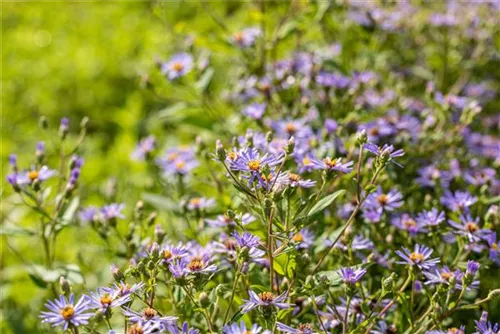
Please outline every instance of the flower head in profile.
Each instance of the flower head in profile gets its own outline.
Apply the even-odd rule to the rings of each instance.
[[[99,213],[99,209],[94,206],[89,206],[89,207],[81,209],[78,214],[79,219],[81,223],[85,224],[87,223],[91,223],[97,220]]]
[[[251,290],[249,290],[249,295],[250,299],[245,301],[244,305],[242,307],[242,312],[246,313],[259,306],[264,307],[274,307],[282,309],[290,308],[290,304],[284,302],[286,299],[286,292],[276,297],[272,292],[264,292],[257,294]]]
[[[168,149],[163,155],[155,160],[156,164],[161,168],[165,177],[179,176],[184,176],[189,174],[192,170],[198,166],[198,161],[196,158],[195,151],[191,148],[177,147]]]
[[[245,321],[241,321],[239,325],[237,323],[233,323],[229,325],[224,326],[223,331],[224,334],[260,334],[262,331],[262,327],[257,324],[253,324],[248,330],[244,322]]]
[[[123,281],[119,283],[115,283],[112,288],[113,290],[113,295],[115,298],[130,295],[135,293],[140,290],[146,285],[142,282],[138,283],[131,286],[127,283]]]
[[[479,223],[479,218],[472,218],[472,216],[468,214],[460,215],[459,220],[461,221],[457,222],[450,220],[448,221],[449,225],[453,227],[454,229],[453,233],[465,236],[471,242],[479,242],[483,238],[487,238],[489,231],[480,228]]]
[[[88,312],[90,302],[86,297],[82,296],[75,305],[75,298],[72,293],[67,301],[63,294],[59,298],[52,301],[49,300],[45,305],[50,311],[41,312],[40,318],[45,322],[50,323],[54,326],[62,326],[64,331],[66,330],[71,326],[77,327],[81,325],[86,325],[89,319],[93,316],[93,312]]]
[[[493,323],[487,320],[488,316],[488,312],[484,311],[483,312],[479,320],[480,321],[475,321],[477,332],[479,334],[498,334],[500,331],[500,324],[498,323]]]
[[[177,326],[173,326],[170,328],[169,329],[171,334],[198,334],[200,333],[199,330],[198,330],[194,328],[190,328],[188,322],[184,322],[180,328],[180,331],[179,328]]]
[[[125,206],[124,204],[112,203],[113,204],[106,205],[101,208],[101,212],[102,216],[105,220],[110,220],[118,218],[124,219],[125,217],[122,212]]]
[[[421,223],[413,218],[408,214],[405,213],[400,216],[395,218],[391,221],[394,226],[401,230],[405,230],[409,232],[411,234],[410,235],[414,236],[418,233],[427,232],[427,229],[423,228]]]
[[[303,179],[300,175],[293,173],[289,172],[285,172],[287,173],[280,174],[280,177],[277,182],[280,185],[285,186],[289,186],[293,188],[310,188],[315,186],[317,182],[309,179]]]
[[[321,160],[317,159],[315,159],[311,163],[315,164],[318,169],[320,169],[328,171],[337,171],[345,173],[348,173],[352,171],[353,162],[351,161],[344,163],[342,163],[342,158],[333,158],[327,157]]]
[[[193,211],[197,210],[202,211],[200,210],[205,210],[215,205],[215,200],[213,199],[208,199],[204,197],[194,197],[189,200],[186,206],[188,210]]]
[[[427,211],[423,211],[417,215],[416,220],[417,222],[423,226],[436,226],[440,224],[444,221],[445,221],[445,216],[444,212],[440,211],[436,208],[431,209],[433,210]]]
[[[128,319],[132,324],[138,324],[141,326],[148,325],[151,327],[156,327],[156,329],[162,331],[176,327],[175,323],[178,317],[168,316],[160,316],[157,310],[150,307],[146,307],[140,311],[135,311],[129,308],[124,308],[123,313]]]
[[[458,191],[454,192],[446,191],[444,195],[441,198],[441,203],[450,210],[456,212],[467,212],[468,208],[477,202],[477,197],[473,196],[467,191]]]
[[[488,235],[487,240],[489,248],[489,258],[497,264],[500,264],[500,242],[498,241],[497,240],[497,236],[496,232],[492,232]]]
[[[300,324],[295,328],[291,327],[280,322],[277,322],[277,330],[283,333],[298,334],[314,334],[313,326],[312,325],[308,323],[304,323]]]
[[[206,219],[207,224],[212,227],[230,227],[235,226],[237,225],[234,219],[225,214],[223,215],[219,215],[214,219]],[[238,218],[239,221],[243,226],[255,221],[256,218],[250,214],[249,213],[245,213]]]
[[[361,268],[355,270],[351,268],[347,267],[345,268],[341,268],[338,272],[344,283],[348,284],[349,285],[353,285],[360,281],[361,279],[367,272],[365,269]]]
[[[363,145],[364,149],[365,149],[378,157],[384,158],[400,167],[402,167],[403,166],[394,160],[394,159],[400,157],[404,155],[404,151],[401,149],[397,150],[396,151],[392,145],[385,144],[381,147],[371,143],[367,143]]]
[[[140,140],[136,147],[136,148],[132,154],[132,159],[137,160],[143,160],[155,149],[156,145],[156,139],[154,136],[150,135]]]
[[[462,279],[464,274],[458,269],[454,271],[450,270],[446,265],[442,268],[436,267],[424,272],[424,274],[427,279],[425,283],[427,285],[434,285],[439,284],[450,285],[450,282],[455,282],[454,288],[457,290],[462,290]]]
[[[296,248],[299,249],[306,249],[312,246],[314,242],[314,238],[315,236],[314,234],[310,229],[306,228],[302,228],[301,230],[294,234],[292,234],[291,239],[295,244],[296,242]]]
[[[184,76],[192,70],[193,66],[193,58],[190,54],[186,53],[179,53],[171,57],[171,59],[167,62],[161,65],[161,71],[162,73],[167,76],[168,80],[174,80]]]
[[[261,31],[259,28],[255,27],[250,27],[234,33],[231,38],[231,42],[241,48],[246,48],[250,47],[254,45],[257,38],[261,35]]]
[[[422,245],[416,244],[413,252],[409,251],[407,248],[403,247],[403,251],[399,250],[395,253],[405,261],[401,261],[395,262],[401,264],[408,264],[412,266],[416,266],[421,269],[430,269],[437,265],[440,261],[439,258],[435,258],[431,259],[430,257],[433,252],[434,251],[430,248]]]

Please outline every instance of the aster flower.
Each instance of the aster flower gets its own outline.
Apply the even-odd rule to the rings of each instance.
[[[393,219],[392,219],[391,223],[396,227],[401,230],[409,231],[410,235],[414,236],[418,233],[424,233],[428,231],[424,228],[423,228],[420,222],[412,218],[409,214],[405,213],[403,214]]]
[[[473,218],[468,214],[463,215],[459,215],[460,222],[456,222],[452,220],[448,221],[449,225],[456,229],[452,232],[458,235],[466,236],[470,242],[479,242],[483,238],[487,237],[489,231],[479,228],[479,218]]]
[[[337,158],[333,159],[329,157],[325,158],[321,160],[317,159],[312,160],[312,163],[316,165],[318,170],[319,169],[330,171],[339,171],[344,173],[348,173],[352,171],[353,162],[351,161],[344,163],[342,163],[342,158]]]
[[[447,171],[443,171],[439,169],[434,165],[430,165],[419,169],[418,172],[419,176],[414,180],[419,184],[426,187],[435,187],[439,185],[443,188],[447,188],[453,178],[452,174]]]
[[[86,224],[86,223],[90,223],[96,221],[99,213],[99,209],[94,206],[90,206],[88,207],[80,210],[78,214],[78,215],[80,222]]]
[[[291,327],[280,322],[277,322],[277,330],[283,333],[300,334],[311,334],[318,333],[313,331],[313,327],[311,324],[305,323],[299,325],[295,328]]]
[[[116,298],[124,296],[126,296],[134,294],[142,289],[145,285],[146,284],[142,282],[135,284],[131,286],[127,283],[123,281],[122,281],[118,283],[116,283],[112,286],[113,291],[112,295]]]
[[[344,251],[348,251],[350,249],[358,251],[363,250],[369,250],[373,249],[374,245],[374,244],[370,239],[365,237],[362,235],[356,235],[353,239],[350,245],[346,245],[343,241],[340,241],[334,246]],[[331,240],[327,239],[325,243],[327,247],[330,247],[332,242]]]
[[[440,211],[436,208],[431,209],[433,210],[427,211],[423,211],[417,215],[416,219],[418,223],[424,226],[436,226],[443,222],[445,220],[445,216],[444,212]]]
[[[246,326],[244,322],[245,321],[241,321],[239,325],[237,323],[233,323],[229,325],[224,326],[223,331],[224,334],[260,334],[262,331],[262,327],[261,327],[257,324],[253,324],[249,330]]]
[[[121,306],[127,303],[131,300],[130,294],[120,296],[116,295],[114,290],[111,288],[99,288],[94,292],[90,292],[90,296],[86,296],[89,301],[88,308],[93,309],[97,309],[103,313],[107,312],[109,309]]]
[[[160,330],[160,326],[158,323],[143,321],[141,322],[137,322],[131,325],[130,326],[128,330],[129,333],[133,333],[148,334],[158,333],[159,328]],[[111,331],[107,334],[115,334],[115,332]],[[170,327],[173,328],[175,327]]]
[[[489,248],[489,256],[490,260],[494,261],[495,263],[500,264],[500,257],[499,244],[497,240],[497,236],[496,232],[491,232],[488,236],[487,240]]]
[[[156,163],[162,170],[165,177],[182,175],[183,176],[189,174],[192,170],[198,166],[198,162],[194,150],[190,148],[171,148],[166,151],[164,155],[157,159],[156,158]]]
[[[233,34],[231,38],[231,42],[241,48],[246,48],[250,47],[254,45],[257,38],[261,35],[261,31],[259,28],[255,27],[251,27],[242,30]]]
[[[257,149],[252,148],[248,148],[241,151],[239,157],[235,160],[231,162],[230,168],[233,170],[238,171],[249,174],[248,177],[249,180],[248,185],[251,186],[256,179],[262,187],[268,187],[262,176],[264,167],[274,167],[282,162],[283,157],[277,157],[271,154],[265,154],[261,157]]]
[[[374,330],[371,331],[370,334],[386,334],[397,333],[397,329],[395,325],[393,324],[390,325],[388,324],[384,321],[378,321],[376,326],[375,326]]]
[[[306,124],[306,120],[302,119],[287,119],[285,120],[274,121],[271,126],[275,132],[275,135],[280,138],[285,138],[287,139],[293,136],[295,139],[308,138],[312,135],[312,131],[310,127]]]
[[[93,316],[93,312],[85,312],[89,310],[89,300],[83,296],[82,296],[75,305],[75,299],[72,293],[67,301],[63,295],[53,301],[49,301],[44,305],[50,310],[48,311],[41,312],[40,318],[41,318],[43,322],[51,323],[53,327],[58,326],[62,326],[64,331],[72,326],[76,327],[88,324],[88,320]]]
[[[487,321],[488,316],[488,312],[484,311],[483,312],[479,321],[475,321],[477,332],[474,334],[496,334],[500,333],[500,324],[498,323],[492,323],[489,321]]]
[[[335,73],[331,73],[323,71],[317,75],[315,79],[317,84],[324,87],[331,87],[339,89],[344,89],[348,87],[351,82],[351,79],[342,75]]]
[[[347,267],[348,268],[341,268],[338,272],[339,276],[342,278],[343,282],[349,285],[353,285],[360,281],[362,277],[366,274],[367,270],[360,268],[355,270],[351,268]]]
[[[187,209],[191,211],[200,210],[205,210],[215,205],[215,200],[213,199],[208,199],[204,197],[194,197],[189,200],[187,204]]]
[[[133,160],[143,160],[155,149],[156,145],[156,139],[154,136],[150,135],[140,140],[131,156]]]
[[[455,290],[462,290],[462,279],[464,274],[458,269],[451,271],[446,265],[442,268],[435,267],[423,272],[427,279],[425,283],[427,285],[432,285],[441,284],[450,285],[450,280],[453,279],[455,280]]]
[[[296,247],[298,249],[305,249],[309,248],[313,245],[315,236],[313,232],[307,228],[302,228],[299,232],[295,233],[291,238],[291,240],[297,244]]]
[[[388,160],[389,161],[395,164],[400,167],[402,167],[402,165],[401,165],[395,161],[394,162],[394,158],[400,157],[404,155],[404,151],[402,149],[396,150],[393,149],[395,148],[391,145],[385,144],[381,147],[371,143],[368,143],[364,144],[364,149],[365,149],[378,157],[380,157],[387,156]]]
[[[312,155],[308,153],[307,154],[299,155],[300,154],[294,155],[295,162],[297,163],[297,164],[299,168],[299,173],[302,174],[306,172],[310,172],[314,170],[320,169],[322,167],[319,165],[314,163],[317,159]]]
[[[156,329],[163,329],[161,330],[169,329],[176,326],[175,322],[179,318],[171,316],[160,316],[156,310],[150,307],[145,307],[142,311],[138,312],[133,310],[129,308],[124,308],[123,313],[128,319],[131,323],[136,324],[140,324],[141,327],[147,324],[151,327],[156,327]]]
[[[50,169],[46,166],[42,166],[39,170],[33,168],[29,171],[19,174],[16,176],[17,182],[17,184],[22,185],[27,184],[31,184],[35,182],[40,182],[45,181],[50,178],[56,175],[56,171]]]
[[[495,178],[496,172],[494,169],[490,168],[484,168],[482,169],[470,171],[465,172],[464,177],[464,178],[469,184],[476,185],[483,185],[487,183],[492,181]]]
[[[453,193],[447,190],[441,198],[441,203],[451,211],[460,212],[467,211],[469,207],[477,202],[477,197],[472,196],[471,194],[465,191],[457,191]]]
[[[399,261],[395,263],[402,264],[408,264],[412,266],[416,266],[421,269],[429,269],[433,267],[439,263],[441,259],[437,258],[430,259],[431,254],[434,253],[432,249],[422,245],[416,244],[413,252],[409,251],[407,248],[403,247],[403,251],[396,251],[396,254],[405,261]]]
[[[375,209],[379,208],[385,211],[393,211],[403,205],[402,197],[403,198],[401,193],[395,190],[391,190],[387,193],[384,193],[381,187],[379,186],[376,191],[368,195],[363,206],[370,209]]]
[[[188,322],[184,322],[181,327],[181,330],[178,329],[177,326],[172,326],[170,329],[170,333],[175,334],[199,334],[199,330],[193,328],[189,328],[189,326]]]
[[[259,306],[264,307],[269,307],[271,306],[283,309],[290,307],[290,304],[285,303],[286,297],[286,292],[277,297],[273,293],[269,292],[264,292],[257,294],[249,289],[249,295],[250,299],[245,301],[244,305],[242,307],[242,312],[246,313]]]
[[[176,261],[188,255],[188,252],[185,246],[180,242],[176,245],[172,245],[168,243],[162,245],[160,249],[160,255],[162,258],[162,263],[167,264],[173,261]]]
[[[171,58],[168,62],[162,64],[161,69],[162,74],[166,75],[169,81],[170,79],[171,81],[184,76],[192,70],[193,66],[193,58],[190,54],[184,53],[178,53]]]
[[[279,185],[284,186],[289,186],[293,188],[310,188],[316,185],[316,181],[315,181],[308,179],[303,179],[300,175],[293,173],[289,172],[285,172],[277,181],[277,185],[279,182]]]
[[[344,319],[345,312],[345,308],[341,307],[337,307],[336,310],[327,305],[326,307],[327,311],[327,312],[322,311],[318,309],[318,312],[326,329],[332,329],[337,327],[342,324],[343,319]]]
[[[219,215],[214,219],[206,219],[207,224],[212,227],[220,227],[237,226],[236,222],[231,218],[224,214],[225,215]],[[250,214],[246,213],[241,215],[241,216],[238,220],[243,226],[255,221],[256,218]]]
[[[242,112],[244,115],[249,117],[255,120],[257,120],[261,119],[265,112],[265,111],[267,104],[265,103],[253,103],[243,108]]]
[[[180,259],[180,260],[170,264],[169,269],[175,278],[177,278],[191,274],[209,274],[214,272],[218,269],[216,265],[211,263],[210,255],[206,253],[202,255],[187,256]]]
[[[121,211],[123,210],[125,206],[124,204],[112,203],[113,204],[106,205],[101,208],[101,212],[102,216],[105,220],[110,220],[118,218],[124,219],[125,217],[122,213]]]

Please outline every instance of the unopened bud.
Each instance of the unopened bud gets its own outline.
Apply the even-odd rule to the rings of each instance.
[[[155,212],[151,212],[147,218],[146,220],[147,226],[152,226],[154,223],[157,217],[157,213]]]
[[[157,224],[155,227],[155,238],[157,243],[162,243],[166,234],[161,225]]]
[[[285,153],[288,155],[292,154],[294,150],[295,146],[295,139],[292,135],[288,141],[287,145],[285,147]]]
[[[226,151],[223,146],[219,139],[218,141],[217,139],[216,144],[216,155],[219,161],[223,161],[225,160],[227,155]]]
[[[48,122],[47,118],[43,115],[41,115],[39,119],[39,124],[42,129],[47,129],[48,127]]]
[[[361,146],[366,143],[368,139],[367,134],[365,129],[363,129],[357,134],[356,139],[358,146]]]
[[[112,264],[110,266],[110,270],[112,274],[113,278],[116,282],[120,282],[124,280],[125,278],[123,273],[122,272],[116,265]]]
[[[89,117],[85,116],[86,117],[83,117],[80,123],[80,127],[81,129],[85,129],[87,126],[89,121]]]
[[[208,294],[204,292],[201,292],[198,299],[199,299],[199,302],[202,308],[208,308],[210,305],[210,300]]]
[[[266,141],[268,144],[272,141],[274,136],[272,131],[268,131],[266,134]]]
[[[65,139],[69,131],[69,120],[67,117],[63,117],[60,122],[59,133],[61,139]]]
[[[71,292],[71,288],[69,282],[62,276],[61,275],[59,282],[61,293],[66,296],[69,296]]]

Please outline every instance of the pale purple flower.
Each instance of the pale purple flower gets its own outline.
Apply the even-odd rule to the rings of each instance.
[[[33,168],[29,171],[27,171],[18,175],[17,176],[17,184],[23,185],[24,184],[30,184],[34,182],[41,182],[46,180],[56,175],[56,171],[48,168],[47,166],[43,166],[38,170],[35,168]]]
[[[402,149],[396,150],[393,149],[395,148],[391,145],[385,144],[381,147],[371,143],[368,143],[364,144],[364,149],[379,157],[383,156],[387,156],[388,157],[388,161],[390,161],[400,167],[402,167],[400,164],[395,161],[394,162],[394,158],[400,157],[404,155],[404,151]]]
[[[489,248],[489,256],[490,260],[494,261],[495,263],[500,265],[500,252],[499,248],[500,246],[498,241],[497,240],[497,236],[496,232],[491,232],[488,236],[487,240]]]
[[[260,334],[262,331],[262,327],[257,324],[253,324],[249,330],[246,326],[244,322],[245,321],[241,321],[239,325],[237,323],[233,323],[229,325],[224,326],[223,331],[224,334]]]
[[[65,332],[70,326],[78,327],[79,326],[88,324],[88,320],[94,315],[93,312],[88,312],[90,300],[82,296],[75,305],[75,299],[72,293],[67,301],[63,295],[53,301],[48,300],[45,306],[50,310],[42,312],[41,313],[40,317],[44,323],[51,323],[53,327],[58,326],[62,326]]]
[[[194,328],[189,328],[189,326],[188,322],[184,322],[181,327],[181,330],[178,329],[177,326],[173,326],[170,328],[169,329],[171,334],[198,334],[200,333],[199,330],[198,330]]]
[[[241,48],[246,48],[250,47],[254,45],[257,38],[261,35],[261,31],[259,28],[255,27],[251,27],[242,30],[233,34],[231,38],[231,42]]]
[[[186,175],[196,167],[198,166],[198,162],[196,158],[194,150],[191,148],[172,148],[167,150],[164,155],[157,159],[156,158],[156,163],[163,171],[164,176],[171,176]]]
[[[445,216],[444,212],[440,211],[436,208],[431,209],[433,210],[427,211],[423,211],[417,215],[416,219],[418,223],[424,226],[436,226],[440,224],[444,221],[445,221]]]
[[[235,160],[231,161],[230,168],[233,170],[242,172],[248,174],[248,178],[249,180],[248,185],[251,186],[256,179],[262,187],[267,188],[267,184],[262,176],[262,169],[266,166],[273,167],[281,163],[283,158],[282,156],[277,157],[271,154],[265,154],[261,156],[257,149],[252,148],[248,148],[240,151],[239,155]]]
[[[293,242],[297,243],[296,248],[299,249],[305,249],[309,248],[313,245],[315,236],[313,232],[310,229],[306,228],[302,228],[302,229],[292,236],[291,239]]]
[[[368,195],[363,206],[369,209],[375,209],[379,208],[385,211],[393,211],[403,205],[403,197],[401,193],[395,190],[391,190],[387,193],[384,193],[381,187],[379,186],[376,191]]]
[[[208,199],[204,197],[194,197],[189,200],[186,206],[188,210],[192,211],[199,210],[205,210],[215,205],[215,200],[210,198],[211,199]]]
[[[129,308],[124,308],[123,313],[128,319],[132,323],[137,323],[141,325],[150,324],[150,326],[156,326],[156,328],[164,330],[171,327],[176,326],[175,322],[179,318],[171,316],[160,316],[156,310],[149,307],[145,307],[142,311],[138,312],[133,310]]]
[[[460,212],[466,211],[471,206],[477,202],[477,197],[473,196],[467,191],[457,191],[453,193],[447,190],[441,198],[441,203],[451,211]]]
[[[104,313],[109,309],[121,306],[129,302],[131,298],[130,294],[118,296],[112,288],[98,288],[95,292],[91,291],[89,296],[85,296],[89,301],[88,308],[93,309],[97,309]]]
[[[443,188],[447,188],[453,178],[452,174],[447,171],[443,171],[434,166],[435,165],[431,165],[418,169],[419,176],[414,180],[419,184],[423,186],[430,187],[435,187],[439,185]]]
[[[342,163],[342,158],[333,158],[327,157],[321,160],[317,159],[313,159],[312,162],[319,169],[330,171],[337,171],[345,173],[348,173],[352,171],[353,162],[351,161],[344,163]]]
[[[118,218],[124,219],[125,217],[121,211],[125,208],[125,204],[111,203],[113,204],[106,205],[101,208],[101,213],[102,215],[105,220],[110,220]]]
[[[396,254],[405,261],[399,261],[395,263],[402,264],[408,264],[412,266],[416,266],[421,269],[425,269],[428,270],[435,266],[440,262],[439,258],[430,259],[431,254],[434,253],[432,249],[422,245],[416,244],[413,252],[409,251],[407,248],[403,247],[403,251],[396,251]]]
[[[223,227],[237,226],[236,222],[231,218],[224,214],[225,215],[219,215],[214,219],[206,219],[207,224],[212,227]],[[238,219],[238,220],[243,226],[255,221],[256,218],[250,214],[246,213],[241,215]]]
[[[156,145],[156,139],[154,136],[150,135],[140,140],[131,156],[133,160],[143,160],[155,149]]]
[[[427,229],[423,228],[422,224],[417,220],[416,220],[408,214],[406,213],[405,213],[400,216],[396,217],[391,220],[392,225],[393,225],[399,229],[408,231],[412,236],[414,236],[418,233],[423,233],[427,232]]]
[[[338,272],[339,275],[343,281],[345,283],[349,285],[353,285],[360,281],[361,279],[367,272],[365,269],[361,268],[355,270],[351,268],[347,267],[348,268],[341,268]]]
[[[442,268],[435,267],[423,272],[427,279],[425,283],[427,285],[432,285],[441,284],[450,285],[450,280],[453,279],[455,280],[455,290],[462,290],[462,279],[464,274],[458,269],[451,271],[446,265]]]
[[[242,312],[246,313],[259,306],[264,307],[276,307],[282,309],[287,309],[291,305],[284,302],[286,299],[286,292],[276,297],[272,292],[264,292],[257,294],[251,290],[249,290],[249,295],[250,299],[245,301],[244,305],[242,307]]]
[[[314,332],[313,327],[311,324],[306,323],[300,324],[295,328],[291,327],[280,322],[277,322],[277,327],[278,331],[283,333],[298,334],[314,334],[318,332]]]
[[[89,223],[94,222],[98,218],[99,210],[94,206],[89,206],[89,207],[81,209],[79,213],[78,214],[79,219],[81,223]]]
[[[162,64],[161,69],[162,74],[166,75],[169,80],[174,80],[184,76],[192,70],[193,66],[193,58],[190,54],[186,53],[178,53],[171,58],[167,63]]]
[[[489,321],[487,321],[488,316],[488,312],[484,311],[483,312],[479,321],[475,321],[477,332],[474,334],[496,334],[500,333],[500,324],[498,323],[493,323]]]
[[[458,222],[451,220],[447,221],[454,229],[453,233],[467,237],[469,242],[479,242],[482,238],[486,238],[489,232],[487,230],[479,228],[479,218],[474,218],[469,214],[463,214],[459,216],[460,221]]]
[[[244,115],[256,120],[257,120],[261,119],[265,112],[267,104],[265,103],[253,103],[243,108],[242,112]]]

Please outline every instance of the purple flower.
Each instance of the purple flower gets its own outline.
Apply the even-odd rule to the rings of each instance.
[[[42,141],[41,141],[37,143],[36,148],[35,155],[38,157],[40,157],[44,155],[45,151],[45,143]]]
[[[315,181],[308,179],[305,180],[299,175],[288,171],[288,172],[280,174],[280,176],[277,181],[278,186],[289,186],[293,188],[310,188],[316,185],[316,181]]]
[[[479,218],[474,219],[468,214],[464,215],[460,215],[460,222],[456,222],[450,219],[448,222],[455,230],[453,232],[458,235],[466,236],[470,242],[479,242],[482,238],[486,238],[488,235],[488,231],[480,228],[479,225]]]
[[[299,325],[295,328],[291,327],[280,322],[277,322],[277,330],[283,333],[300,334],[313,334],[313,327],[312,325],[307,323],[303,323]]]
[[[237,232],[235,230],[232,235],[237,241],[240,247],[246,247],[251,248],[260,246],[260,238],[246,231],[241,235]]]
[[[314,237],[315,237],[314,233],[307,228],[302,228],[302,229],[291,237],[291,240],[297,244],[296,248],[299,249],[306,249],[311,247],[314,242]]]
[[[496,174],[495,170],[491,168],[484,168],[482,169],[465,172],[464,177],[464,178],[469,184],[476,185],[483,185],[493,180]]]
[[[285,120],[273,121],[271,125],[274,130],[277,137],[282,138],[288,139],[292,136],[297,140],[305,138],[308,138],[312,136],[312,131],[310,127],[306,124],[306,120],[302,119],[287,119]]]
[[[68,301],[63,295],[53,301],[48,301],[45,305],[50,311],[41,312],[40,318],[45,322],[51,323],[53,327],[58,326],[62,326],[64,331],[66,330],[71,326],[77,327],[81,325],[86,325],[89,319],[93,316],[92,312],[88,313],[90,300],[82,296],[75,305],[75,299],[73,294],[71,294]]]
[[[239,325],[237,323],[233,323],[229,325],[224,326],[223,331],[224,334],[258,334],[262,332],[262,327],[261,327],[257,324],[253,324],[251,328],[248,330],[244,322],[245,321],[241,321]]]
[[[42,166],[38,171],[34,168],[30,171],[25,172],[18,175],[17,176],[17,184],[30,184],[36,181],[40,182],[48,179],[52,177],[56,174],[56,171],[50,169],[46,166]]]
[[[149,307],[145,307],[142,311],[138,312],[128,308],[123,309],[123,314],[128,317],[129,321],[132,323],[137,323],[143,326],[147,324],[152,327],[154,326],[158,329],[162,328],[162,330],[176,326],[175,322],[177,319],[177,317],[169,316],[160,316],[156,310]]]
[[[178,53],[171,58],[168,62],[162,64],[161,69],[162,74],[166,75],[169,81],[170,79],[171,81],[184,76],[192,70],[193,66],[193,58],[190,54],[184,53]]]
[[[260,36],[262,31],[258,28],[254,27],[250,27],[235,33],[233,35],[231,38],[231,42],[241,48],[247,48],[253,46],[255,43],[256,38]]]
[[[403,198],[401,193],[395,190],[391,190],[387,193],[384,193],[381,187],[379,186],[376,191],[368,195],[363,206],[369,209],[381,209],[385,211],[393,211],[403,205],[402,197]]]
[[[466,275],[473,276],[475,276],[477,273],[480,267],[480,264],[477,262],[470,260],[467,263],[466,271]]]
[[[105,220],[110,220],[118,218],[124,219],[125,217],[122,213],[121,211],[123,210],[125,206],[124,204],[112,203],[113,204],[106,205],[101,208],[101,213],[102,215]]]
[[[194,197],[189,200],[187,204],[187,209],[191,211],[200,210],[204,210],[214,206],[215,204],[215,200],[213,199],[208,199],[204,197]]]
[[[17,155],[15,154],[10,154],[8,158],[8,161],[12,168],[15,170],[17,169]]]
[[[333,87],[339,89],[344,89],[350,85],[351,81],[349,78],[339,74],[326,72],[325,73],[324,71],[319,73],[316,77],[316,83],[321,86],[326,87]]]
[[[339,272],[338,273],[341,278],[342,278],[343,282],[349,285],[353,285],[360,281],[361,279],[367,272],[366,270],[361,268],[355,270],[351,268],[347,267],[348,268],[340,268]]]
[[[271,154],[265,154],[261,157],[257,149],[251,148],[246,149],[242,150],[236,160],[231,161],[230,168],[233,170],[238,171],[249,174],[248,177],[249,180],[248,185],[251,186],[256,179],[262,187],[267,188],[267,184],[262,175],[262,170],[265,166],[272,167],[276,166],[282,162],[283,157],[277,157]]]
[[[371,143],[366,143],[365,145],[364,143],[364,148],[370,152],[378,157],[383,157],[387,156],[388,160],[392,162],[400,167],[402,167],[401,165],[393,160],[395,158],[400,157],[404,155],[404,151],[402,149],[396,150],[395,151],[392,145],[385,144],[381,147]]]
[[[451,271],[446,265],[442,268],[435,267],[423,272],[427,279],[425,283],[426,285],[430,285],[441,284],[450,285],[450,280],[455,279],[455,290],[461,290],[462,288],[461,282],[464,274],[458,269]]]
[[[496,232],[491,232],[488,237],[487,240],[489,248],[489,256],[490,260],[494,261],[495,263],[500,264],[500,259],[499,244],[497,240],[497,236]]]
[[[405,230],[409,232],[412,236],[414,236],[418,233],[427,232],[427,230],[421,226],[423,225],[418,221],[412,218],[409,214],[405,213],[400,216],[395,218],[391,221],[394,226],[401,230]]]
[[[130,333],[134,333],[149,334],[158,333],[159,328],[160,328],[159,324],[153,322],[149,322],[141,321],[133,324],[129,327],[128,332]],[[115,331],[111,331],[107,334],[115,334]],[[169,328],[174,329],[174,325]]]
[[[162,258],[162,263],[167,264],[172,262],[173,261],[177,261],[188,255],[188,251],[185,246],[181,243],[179,242],[176,246],[169,244],[168,243],[163,245],[160,249],[160,255]]]
[[[150,135],[140,140],[131,156],[133,160],[143,160],[155,149],[156,145],[156,139],[154,136]]]
[[[222,227],[235,226],[237,225],[235,221],[231,218],[226,215],[219,215],[214,219],[206,219],[207,224],[212,227]],[[250,214],[249,213],[245,213],[238,218],[238,220],[243,226],[255,221],[256,218]]]
[[[96,221],[96,220],[98,216],[98,210],[97,208],[93,206],[89,206],[89,207],[82,209],[78,214],[79,219],[81,223],[90,223]]]
[[[173,326],[170,328],[169,328],[171,333],[174,334],[199,334],[199,330],[193,328],[189,328],[189,326],[188,322],[184,322],[181,327],[181,331],[178,330],[177,326]]]
[[[244,305],[242,307],[242,312],[246,313],[259,306],[264,307],[269,307],[271,306],[283,309],[290,307],[290,304],[284,303],[286,299],[286,292],[277,297],[273,293],[269,292],[264,292],[257,294],[249,289],[249,295],[250,299],[245,301]]]
[[[86,296],[89,301],[88,308],[93,309],[97,309],[104,313],[109,309],[121,306],[127,303],[131,300],[130,294],[120,296],[115,293],[113,289],[109,288],[99,288],[94,292],[90,292],[90,296]]]
[[[430,269],[436,265],[440,262],[439,258],[435,258],[431,259],[429,258],[433,252],[432,249],[422,245],[416,244],[412,253],[407,248],[403,247],[403,251],[396,251],[396,254],[400,257],[406,261],[399,261],[395,263],[402,264],[408,264],[412,266],[416,266],[421,269]]]
[[[440,211],[436,208],[431,209],[433,210],[428,211],[424,211],[418,214],[416,219],[418,223],[424,226],[436,226],[443,222],[445,220],[445,216],[444,212]]]
[[[261,119],[265,112],[265,111],[267,104],[265,103],[254,103],[245,107],[242,111],[243,114],[253,119],[257,120]]]
[[[314,170],[322,168],[319,165],[314,163],[317,159],[311,155],[310,154],[306,154],[302,156],[295,156],[295,160],[297,164],[299,167],[299,173],[301,174],[305,172],[310,172]]]
[[[430,187],[435,187],[440,184],[442,188],[447,188],[449,185],[453,177],[450,172],[444,171],[439,170],[436,166],[432,165],[418,169],[419,177],[415,181],[419,184],[423,186]]]
[[[169,269],[172,274],[176,278],[182,277],[191,274],[209,274],[214,272],[217,270],[217,266],[213,264],[209,264],[211,260],[209,255],[205,253],[205,254],[186,257],[181,258],[181,260],[176,262],[169,265]]]
[[[116,282],[113,286],[113,296],[118,297],[134,294],[138,291],[142,289],[145,285],[143,282],[137,284],[133,284],[131,287],[128,283],[121,281],[123,282],[117,283]]]
[[[500,330],[500,324],[498,323],[492,323],[488,321],[487,320],[488,316],[488,312],[484,311],[483,312],[479,321],[475,321],[476,327],[476,329],[479,331],[475,334],[498,334]]]
[[[457,191],[453,193],[447,190],[441,198],[441,203],[449,209],[449,210],[457,212],[461,212],[465,211],[471,206],[477,202],[477,197],[472,196],[471,194],[466,191]]]
[[[342,163],[342,158],[338,158],[334,159],[327,157],[321,160],[317,159],[313,159],[312,162],[319,169],[330,171],[339,171],[344,173],[348,173],[352,171],[353,167],[352,169],[353,162],[351,161],[344,163]]]
[[[164,155],[156,160],[156,164],[162,169],[165,176],[169,176],[186,175],[198,165],[195,154],[194,150],[190,148],[172,148],[167,150]]]

